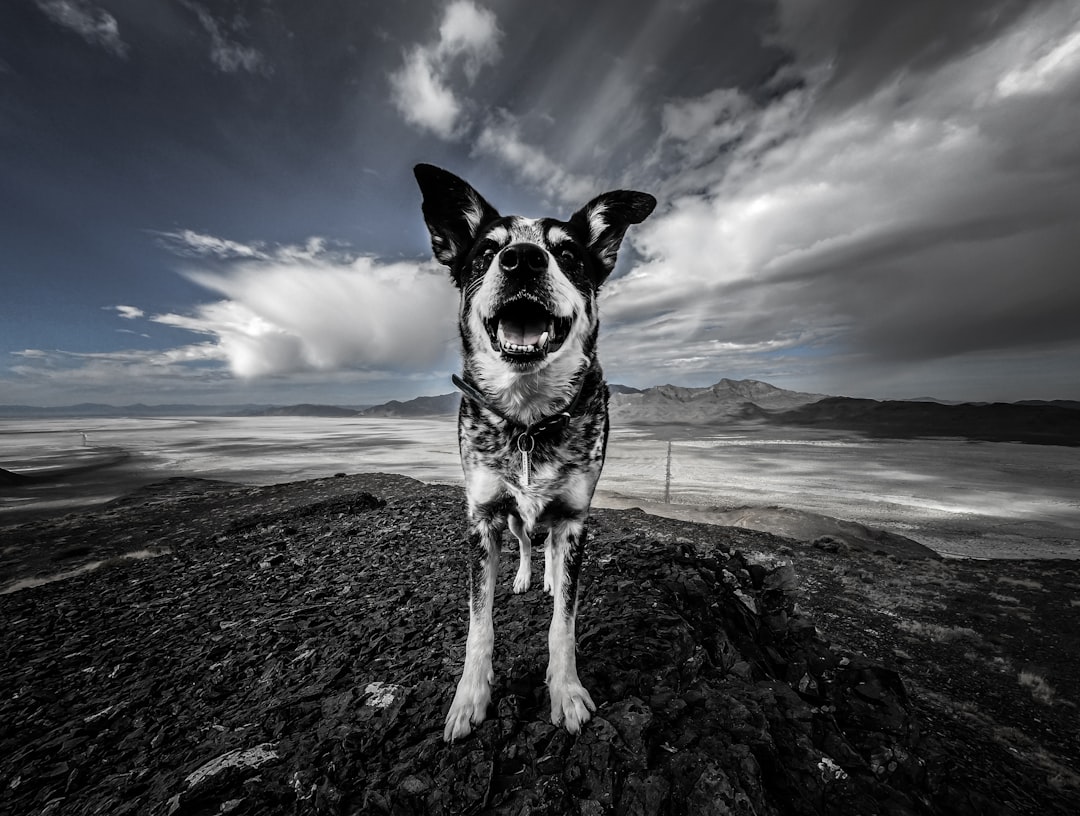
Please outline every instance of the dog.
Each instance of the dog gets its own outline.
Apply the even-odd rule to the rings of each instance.
[[[467,497],[468,525],[466,547],[470,615],[463,670],[445,721],[444,740],[462,739],[485,719],[493,682],[493,608],[501,533],[507,526],[519,542],[519,563],[512,590],[521,594],[531,587],[531,548],[545,543],[544,589],[554,598],[548,638],[549,660],[546,673],[552,723],[576,734],[597,709],[577,674],[575,634],[579,581],[586,540],[585,521],[605,457],[609,428],[607,404],[609,393],[597,356],[598,290],[613,270],[620,245],[629,226],[643,221],[657,205],[653,195],[623,189],[599,195],[565,221],[500,215],[469,183],[439,167],[421,163],[413,169],[423,198],[422,210],[435,258],[447,267],[460,294],[459,321],[464,373],[453,381],[463,393],[459,411],[458,436]]]

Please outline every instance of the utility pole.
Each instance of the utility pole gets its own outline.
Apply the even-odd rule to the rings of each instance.
[[[664,502],[669,504],[670,500],[671,472],[672,450],[672,444],[669,440],[667,447],[666,471],[665,482]]]

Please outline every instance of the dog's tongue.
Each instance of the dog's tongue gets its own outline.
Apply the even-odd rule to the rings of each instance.
[[[522,346],[538,345],[542,334],[547,330],[546,322],[539,319],[519,320],[503,318],[500,322],[500,328],[502,336],[507,342]]]

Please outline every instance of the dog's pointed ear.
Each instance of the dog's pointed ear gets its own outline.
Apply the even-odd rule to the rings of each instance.
[[[614,269],[618,250],[628,227],[641,222],[652,212],[657,203],[654,197],[645,193],[623,190],[618,190],[597,196],[572,216],[570,222],[585,239],[588,248],[601,263],[601,283]]]
[[[500,217],[499,213],[468,183],[450,172],[429,164],[417,164],[413,170],[423,197],[422,208],[425,221],[431,236],[433,253],[438,260],[449,268],[457,281],[459,264],[472,244],[481,227]]]

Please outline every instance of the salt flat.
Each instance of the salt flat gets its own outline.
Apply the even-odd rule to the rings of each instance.
[[[945,555],[983,558],[1080,557],[1080,452],[1073,448],[942,439],[874,440],[843,432],[779,428],[749,424],[707,428],[614,427],[596,505],[661,502],[723,510],[777,506],[854,521],[911,537]],[[115,497],[137,485],[180,474],[258,484],[300,480],[347,472],[387,472],[407,475],[427,482],[462,483],[453,418],[414,419],[285,417],[167,418],[7,420],[0,422],[0,467],[18,473],[60,476],[30,487],[0,487],[0,524],[16,522],[35,510],[67,511]],[[113,458],[102,470],[87,469],[96,456]],[[117,449],[132,454],[123,464],[114,462]],[[671,446],[671,479],[667,484],[668,442]],[[63,475],[72,466],[83,472]]]

